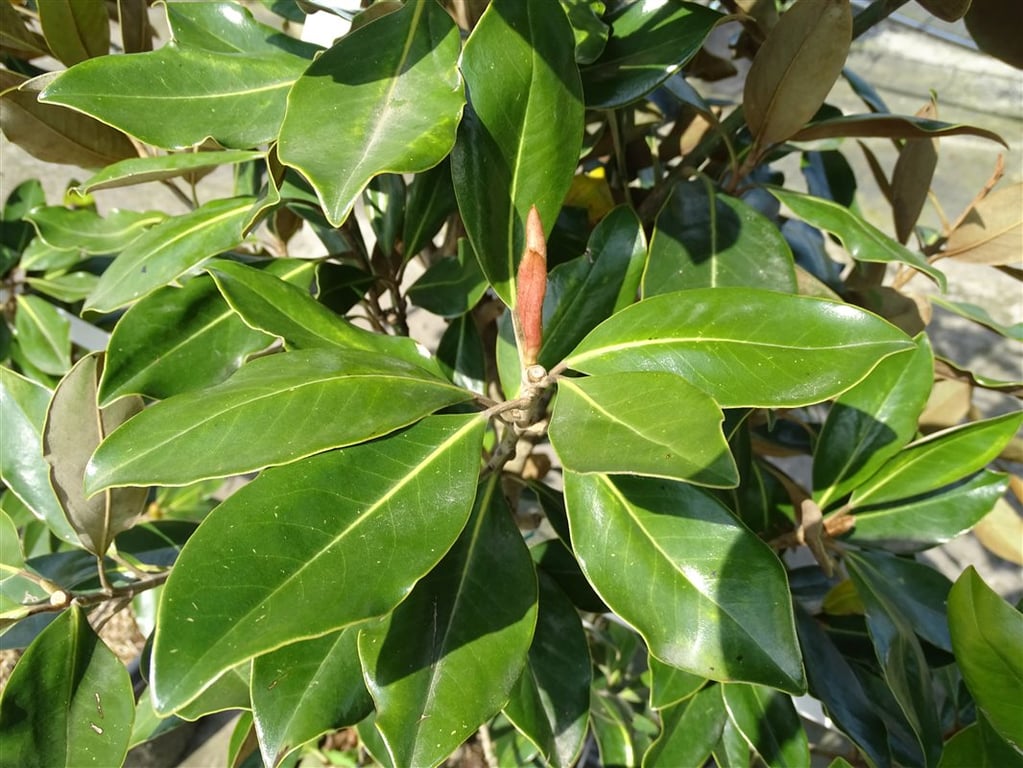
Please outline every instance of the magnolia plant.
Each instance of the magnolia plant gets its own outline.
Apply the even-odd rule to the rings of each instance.
[[[953,582],[916,556],[975,527],[1019,480],[989,465],[1019,455],[1020,382],[996,380],[933,353],[927,330],[930,300],[1017,341],[1020,332],[947,295],[943,258],[1020,278],[1020,186],[985,186],[964,213],[938,230],[920,224],[941,137],[965,134],[1000,143],[987,129],[938,121],[932,102],[918,116],[891,115],[872,87],[845,67],[851,41],[906,0],[877,0],[854,15],[848,0],[661,2],[598,0],[423,0],[369,2],[327,49],[296,38],[307,12],[347,13],[330,2],[70,2],[0,3],[3,133],[37,159],[95,170],[60,201],[47,201],[35,180],[8,191],[0,234],[5,322],[1,353],[0,643],[23,651],[0,699],[2,766],[121,765],[128,749],[211,712],[240,712],[226,765],[278,766],[327,757],[403,767],[440,765],[459,749],[488,765],[807,766],[819,735],[802,715],[814,701],[843,739],[833,766],[1019,765],[1023,618],[969,567]],[[752,60],[739,102],[708,101],[695,87],[737,70],[704,44],[720,25],[732,25],[735,58]],[[146,638],[134,680],[97,633],[113,614],[130,607]],[[847,154],[864,148],[894,219],[872,224],[859,211]],[[936,386],[993,392],[995,410],[920,420]],[[177,209],[107,209],[104,189],[149,184],[170,189]],[[826,101],[841,77],[864,102],[861,112],[844,113]],[[971,0],[920,0],[935,15],[963,17]],[[353,753],[330,752],[322,738],[342,729]],[[886,169],[870,142],[895,143],[897,162]],[[234,187],[218,195],[201,179],[216,168]],[[170,33],[155,42],[150,20],[160,16]],[[933,300],[907,285],[931,281]]]

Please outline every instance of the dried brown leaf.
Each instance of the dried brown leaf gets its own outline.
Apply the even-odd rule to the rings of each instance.
[[[941,255],[972,263],[1010,266],[1023,264],[1023,181],[993,192],[975,205],[951,234]]]
[[[998,500],[993,510],[974,527],[973,532],[984,547],[994,554],[1003,559],[1018,565],[1023,565],[1023,520],[1005,498]]]
[[[852,37],[852,18],[849,0],[797,0],[773,28],[755,58],[745,84],[743,103],[745,116],[750,129],[761,146],[773,144],[789,138],[807,123],[821,106],[841,72],[847,56]]]

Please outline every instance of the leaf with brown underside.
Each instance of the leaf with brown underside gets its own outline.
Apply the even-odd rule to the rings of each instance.
[[[850,46],[852,31],[852,17],[848,0],[798,0],[781,18],[771,31],[754,60],[745,84],[743,103],[746,120],[759,145],[766,146],[789,138],[807,123],[818,110],[841,72]]]
[[[832,138],[885,138],[896,139],[935,138],[954,135],[970,135],[988,139],[1008,147],[1004,139],[994,132],[971,125],[947,123],[922,117],[886,114],[855,114],[817,121],[795,133],[790,140],[801,142]]]
[[[977,203],[961,223],[950,235],[941,257],[953,257],[961,261],[993,265],[1023,265],[1023,250],[1019,247],[1023,238],[1023,181],[996,191]]]
[[[938,159],[938,140],[934,138],[924,139],[908,139],[900,149],[891,180],[891,200],[896,237],[903,245],[907,242],[919,218],[925,204]],[[937,115],[937,108],[933,99],[917,113],[917,118],[934,119]]]

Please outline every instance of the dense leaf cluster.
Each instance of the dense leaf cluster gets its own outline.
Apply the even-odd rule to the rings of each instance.
[[[851,40],[899,3],[876,2],[855,18],[848,0],[694,3],[597,0],[417,0],[371,3],[326,50],[292,35],[315,3],[264,2],[257,15],[235,2],[168,2],[158,10],[139,0],[107,4],[53,1],[0,6],[4,133],[38,159],[96,170],[57,206],[30,180],[8,194],[0,234],[5,320],[0,369],[0,644],[25,650],[0,699],[1,765],[121,765],[129,748],[213,711],[242,711],[227,765],[292,765],[338,728],[357,732],[362,758],[397,767],[439,765],[469,740],[489,765],[809,765],[811,741],[793,697],[815,698],[851,746],[847,757],[873,767],[1020,764],[1023,618],[969,569],[953,583],[915,556],[972,528],[1002,500],[1011,476],[990,466],[1010,449],[1023,417],[1011,401],[997,416],[921,422],[936,382],[1019,397],[1023,383],[989,380],[932,354],[927,299],[904,290],[912,278],[948,287],[940,258],[1019,272],[1019,186],[985,191],[941,233],[918,226],[942,136],[964,134],[1001,141],[985,129],[939,122],[932,103],[916,116],[891,115],[869,85],[844,68]],[[893,238],[859,214],[844,137],[893,140],[899,160],[888,172],[862,144],[893,207]],[[734,25],[736,57],[752,59],[741,104],[711,104],[692,86],[735,71],[704,44],[719,25]],[[136,686],[95,630],[129,603],[148,637]],[[103,189],[152,183],[171,189],[182,210],[99,210]],[[840,76],[863,98],[864,114],[842,114],[824,101]],[[1011,338],[983,309],[938,296],[934,301]],[[232,194],[212,196],[199,181],[214,169],[234,169]],[[783,177],[771,164],[798,154],[805,183]],[[962,17],[971,3],[928,1],[936,15]],[[171,36],[154,47],[150,14],[165,14]],[[300,230],[319,240],[314,253],[295,253]],[[68,66],[57,73],[37,68],[43,54]],[[444,319],[438,335],[423,333],[426,315]]]

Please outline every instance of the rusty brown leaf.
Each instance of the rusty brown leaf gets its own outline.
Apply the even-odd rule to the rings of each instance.
[[[919,139],[907,139],[901,148],[893,171],[891,183],[891,200],[896,237],[900,243],[906,243],[911,235],[925,204],[938,159],[938,140],[934,138],[923,138]],[[932,101],[917,113],[917,117],[934,120],[937,115],[936,104]]]
[[[745,84],[743,103],[746,120],[759,145],[766,146],[789,138],[803,127],[819,109],[840,74],[848,53],[852,32],[852,18],[849,0],[797,0],[773,28],[755,58]]]
[[[953,257],[962,261],[992,265],[1023,265],[1023,181],[997,190],[978,202],[948,238],[942,257]]]
[[[137,151],[128,138],[118,131],[88,116],[63,107],[39,103],[37,97],[39,93],[57,73],[51,73],[28,80],[13,72],[2,68],[0,75],[0,126],[8,139],[35,157],[46,162],[79,166],[85,168],[99,168],[117,161],[137,156]]]

